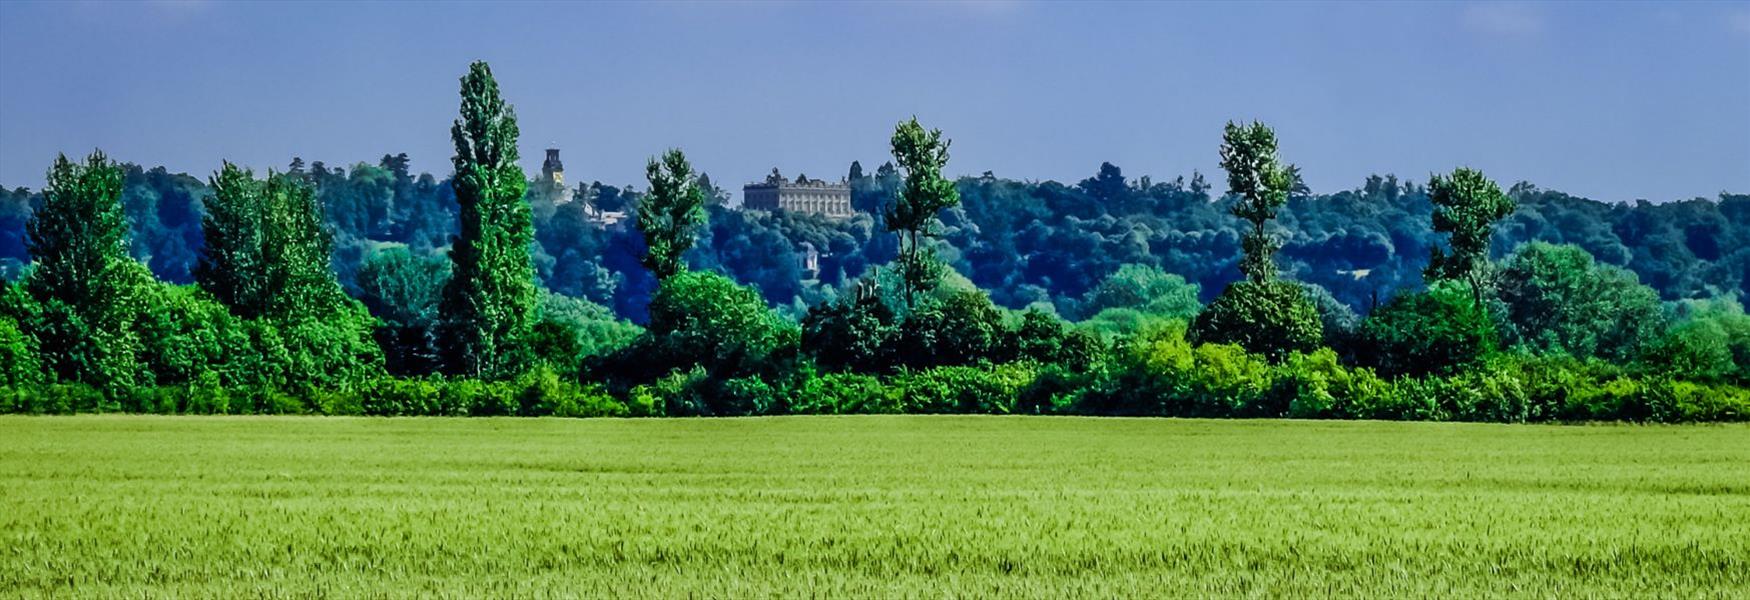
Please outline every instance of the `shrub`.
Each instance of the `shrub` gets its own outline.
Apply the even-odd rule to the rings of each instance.
[[[1433,286],[1425,293],[1400,295],[1368,316],[1362,325],[1358,342],[1358,358],[1388,376],[1410,375],[1449,374],[1481,360],[1496,348],[1495,326],[1485,309],[1477,306],[1467,286],[1443,281]]]
[[[523,416],[586,417],[617,416],[626,416],[628,412],[625,406],[616,400],[598,385],[582,385],[563,379],[553,369],[540,367],[523,374],[509,384],[517,388],[516,396],[520,409],[519,414]]]
[[[1168,273],[1157,267],[1139,264],[1125,264],[1087,292],[1084,297],[1075,307],[1077,313],[1087,317],[1112,309],[1129,309],[1148,316],[1182,320],[1194,317],[1202,306],[1199,300],[1200,286],[1186,281],[1182,276]]]
[[[710,380],[702,367],[696,366],[689,370],[677,370],[657,379],[653,383],[635,387],[632,391],[635,404],[653,406],[661,415],[676,416],[698,416],[711,414],[709,401],[700,389]]]
[[[1719,323],[1709,320],[1692,320],[1680,324],[1645,349],[1637,362],[1640,371],[1650,376],[1665,377],[1704,382],[1719,382],[1735,375],[1736,368],[1730,337]]]
[[[1329,349],[1322,349],[1311,354],[1294,353],[1276,368],[1266,404],[1277,415],[1291,416],[1298,418],[1329,418],[1341,416],[1338,397],[1334,394],[1337,382],[1348,378],[1349,374],[1338,362],[1335,352]]]
[[[35,340],[21,331],[16,320],[9,316],[0,315],[0,388],[33,384],[42,380],[42,367],[38,358]]]
[[[757,372],[776,372],[795,360],[799,349],[799,328],[770,311],[756,290],[739,285],[721,274],[689,271],[664,280],[650,304],[650,322],[645,336],[608,361],[605,375],[636,381],[645,381],[697,366],[716,378],[727,379]]]
[[[1082,330],[1073,329],[1054,315],[1035,309],[1024,312],[1009,338],[1006,358],[1014,360],[1025,360],[1047,364],[1064,364],[1084,368],[1091,363],[1101,349],[1102,343],[1096,335]]]
[[[1075,411],[1084,414],[1117,415],[1165,415],[1185,391],[1186,380],[1184,374],[1194,367],[1193,347],[1185,338],[1184,323],[1170,322],[1161,327],[1120,341],[1111,352],[1109,363],[1096,370],[1096,374],[1076,399]]]
[[[885,384],[875,376],[853,373],[827,373],[806,380],[801,390],[793,400],[790,412],[797,414],[894,414],[902,412],[901,393],[897,387]]]
[[[1015,398],[1031,383],[1034,374],[1030,367],[1018,363],[987,368],[960,366],[948,366],[903,373],[894,377],[889,384],[901,389],[902,411],[909,413],[971,413],[1004,414],[1013,413]]]
[[[914,368],[953,365],[966,365],[996,359],[1006,332],[1001,314],[985,293],[976,290],[955,292],[940,300],[930,299],[911,313],[901,324],[897,359],[901,364]]]
[[[1324,346],[1337,350],[1341,355],[1349,350],[1361,320],[1352,308],[1338,299],[1326,288],[1317,284],[1303,282],[1300,283],[1319,317],[1321,328],[1321,338]]]
[[[1596,264],[1591,254],[1576,246],[1532,242],[1520,246],[1506,262],[1498,278],[1501,299],[1513,342],[1540,351],[1562,352],[1582,357],[1632,358],[1643,345],[1656,339],[1666,324],[1656,290],[1640,284],[1634,274],[1619,267]]]
[[[4,403],[8,412],[27,414],[71,414],[81,412],[103,412],[112,406],[112,401],[99,389],[81,384],[47,384],[8,388],[0,397],[0,403]]]
[[[360,405],[364,414],[375,416],[445,415],[438,397],[442,380],[434,377],[422,378],[403,378],[381,377],[367,382],[357,390],[361,397]]]
[[[1275,360],[1281,360],[1291,353],[1310,351],[1318,347],[1322,337],[1322,325],[1316,309],[1300,286],[1286,281],[1242,281],[1232,284],[1195,318],[1190,331],[1190,340],[1198,343],[1233,344]]]
[[[885,371],[893,366],[895,345],[899,332],[898,318],[876,293],[859,288],[858,296],[814,306],[803,319],[801,327],[801,345],[821,366],[831,370],[850,370],[869,373]]]
[[[1073,413],[1084,404],[1083,393],[1096,378],[1086,369],[1066,367],[1060,364],[1047,364],[1040,368],[1031,385],[1022,391],[1016,402],[1015,412],[1022,414],[1052,414]]]

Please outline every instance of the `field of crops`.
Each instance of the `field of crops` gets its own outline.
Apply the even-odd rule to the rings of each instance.
[[[1750,426],[1520,426],[1408,423],[977,417],[799,417],[699,420],[428,419],[82,416],[0,418],[0,596],[478,595],[753,596],[835,595],[1096,596],[1235,594],[1750,596]]]

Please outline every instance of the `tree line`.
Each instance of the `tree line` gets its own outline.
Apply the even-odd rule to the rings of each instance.
[[[83,161],[56,159],[42,193],[8,192],[9,204],[25,199],[21,262],[0,293],[0,411],[309,412],[333,414],[696,415],[889,412],[947,412],[1489,420],[1739,420],[1750,411],[1750,319],[1735,298],[1750,280],[1750,197],[1722,194],[1721,201],[1610,207],[1519,184],[1505,191],[1479,171],[1462,167],[1419,184],[1374,177],[1360,190],[1316,197],[1278,153],[1275,132],[1261,123],[1229,123],[1218,148],[1228,192],[1216,197],[1201,175],[1165,183],[1127,179],[1111,164],[1078,186],[945,176],[951,140],[911,118],[894,128],[891,160],[869,175],[855,162],[848,176],[860,215],[848,220],[737,211],[678,148],[649,160],[646,190],[582,183],[566,203],[536,191],[517,163],[518,122],[487,66],[476,62],[462,80],[451,178],[411,177],[404,154],[342,171],[300,161],[261,176],[226,162],[206,182],[117,164],[97,152]],[[792,256],[804,240],[824,252],[819,280],[804,280]],[[591,211],[626,210],[635,227],[602,227]]]

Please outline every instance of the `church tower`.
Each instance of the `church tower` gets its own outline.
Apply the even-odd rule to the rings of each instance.
[[[546,157],[542,166],[542,176],[545,181],[560,189],[564,189],[563,170],[563,166],[559,156],[560,149],[555,148],[548,148],[546,151]]]

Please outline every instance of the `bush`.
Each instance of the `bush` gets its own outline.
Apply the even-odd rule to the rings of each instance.
[[[1717,382],[1736,377],[1737,373],[1731,339],[1720,323],[1709,320],[1692,320],[1680,324],[1644,349],[1637,362],[1638,370],[1650,376],[1667,377],[1700,382]]]
[[[1353,309],[1335,297],[1328,289],[1315,283],[1300,283],[1319,317],[1321,328],[1322,345],[1337,350],[1340,355],[1349,351],[1360,322],[1360,318]]]
[[[1027,310],[1021,317],[1013,332],[1008,337],[1006,358],[1013,360],[1025,360],[1045,364],[1063,364],[1083,368],[1092,363],[1102,348],[1102,343],[1096,335],[1083,330],[1073,329],[1057,317],[1039,310]]]
[[[754,289],[738,285],[723,275],[706,272],[686,272],[664,280],[650,304],[650,323],[645,335],[594,370],[611,379],[643,382],[697,366],[714,377],[728,379],[757,372],[774,373],[793,363],[799,353],[799,331],[797,326],[773,313]]]
[[[640,406],[650,406],[656,415],[679,416],[698,416],[711,414],[709,401],[701,389],[710,380],[702,367],[696,366],[689,370],[676,370],[648,384],[634,387],[629,394],[634,398],[630,403]]]
[[[1075,307],[1075,312],[1086,318],[1108,310],[1133,310],[1143,315],[1171,319],[1186,320],[1195,316],[1202,307],[1199,300],[1200,286],[1186,281],[1182,276],[1168,273],[1157,267],[1139,264],[1125,264],[1086,293],[1084,297]]]
[[[539,319],[534,327],[528,344],[534,361],[546,365],[566,377],[576,376],[583,358],[608,355],[624,348],[637,338],[641,331],[637,326],[617,318],[606,308],[583,299],[546,292],[542,294],[539,306]]]
[[[515,387],[520,416],[584,417],[627,416],[629,412],[624,404],[617,401],[599,385],[582,385],[562,379],[554,370],[542,367],[525,373],[509,384]]]
[[[22,386],[37,383],[42,380],[42,367],[38,358],[35,340],[23,334],[15,320],[11,316],[0,315],[0,387]]]
[[[1194,319],[1189,338],[1196,343],[1234,344],[1275,361],[1283,359],[1292,352],[1306,352],[1317,348],[1322,340],[1322,324],[1317,311],[1300,285],[1285,281],[1263,282],[1242,281],[1232,284]]]
[[[1486,309],[1477,306],[1467,286],[1442,282],[1432,287],[1425,293],[1399,295],[1367,317],[1361,327],[1357,350],[1359,359],[1386,376],[1451,374],[1484,358],[1496,348],[1495,326]]]
[[[90,412],[107,412],[116,410],[116,405],[99,389],[84,384],[47,384],[8,388],[4,394],[0,394],[0,402],[6,403],[8,412],[27,414],[68,414]]]
[[[437,377],[415,378],[401,378],[383,377],[371,380],[357,389],[361,397],[360,404],[363,414],[375,416],[406,416],[451,414],[446,412],[440,400],[440,392],[443,380]],[[468,414],[465,411],[452,414]]]
[[[1021,391],[1031,384],[1034,374],[1030,367],[1018,363],[986,368],[959,366],[938,367],[921,371],[901,373],[889,381],[900,390],[902,411],[909,413],[969,413],[1006,414],[1014,412],[1014,403]]]
[[[1085,404],[1084,391],[1097,378],[1086,368],[1074,368],[1059,364],[1046,364],[1040,368],[1032,384],[1023,390],[1016,403],[1015,412],[1021,414],[1060,414],[1073,413]]]
[[[999,352],[1006,333],[1001,314],[986,294],[980,291],[963,291],[950,294],[943,300],[929,299],[906,318],[900,328],[898,360],[902,365],[914,368],[954,365],[966,365],[1000,359]]]
[[[814,306],[803,319],[801,329],[801,345],[822,367],[832,370],[850,370],[867,373],[884,372],[893,366],[896,341],[899,333],[898,318],[877,294],[860,291],[856,297]]]
[[[153,382],[161,386],[183,386],[197,381],[203,374],[217,372],[222,384],[234,385],[256,382],[261,366],[248,359],[258,354],[240,319],[198,286],[152,285],[142,297],[147,306],[135,321],[141,347],[140,357]]]
[[[1576,246],[1532,242],[1520,246],[1506,262],[1499,276],[1500,296],[1512,341],[1537,351],[1565,353],[1581,357],[1602,357],[1621,360],[1634,357],[1643,345],[1656,339],[1666,324],[1656,290],[1640,284],[1634,274],[1619,267],[1596,264],[1591,254]]]
[[[1115,351],[1112,363],[1099,369],[1099,375],[1081,395],[1076,411],[1090,414],[1217,417],[1238,416],[1280,416],[1287,408],[1268,404],[1273,374],[1268,362],[1236,345],[1224,344],[1193,345],[1185,339],[1182,326],[1161,330],[1123,342]]]
[[[827,373],[806,380],[801,390],[793,400],[789,411],[794,414],[894,414],[902,412],[901,394],[896,386],[887,385],[875,376],[855,373]]]
[[[1300,418],[1331,418],[1340,416],[1340,403],[1336,395],[1337,380],[1348,379],[1349,374],[1338,362],[1335,352],[1329,349],[1322,349],[1312,354],[1298,353],[1291,355],[1277,367],[1268,396],[1270,400],[1266,403],[1276,415]]]

